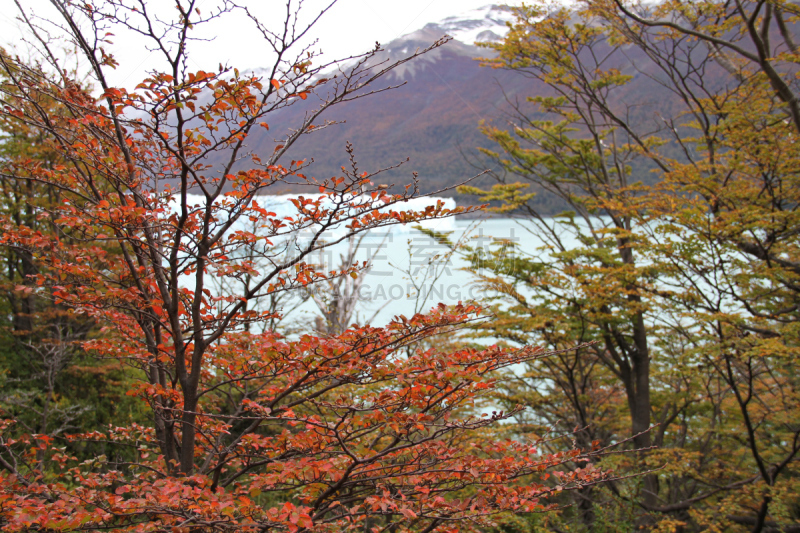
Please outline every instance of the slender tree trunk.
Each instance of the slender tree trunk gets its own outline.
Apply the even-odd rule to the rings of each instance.
[[[639,311],[634,315],[632,327],[634,348],[630,353],[631,367],[631,374],[628,385],[626,384],[629,407],[631,414],[631,431],[634,436],[633,443],[637,449],[649,448],[652,444],[652,437],[648,430],[651,425],[650,368],[650,355],[645,321],[643,312]],[[656,505],[658,492],[658,480],[656,475],[646,475],[643,481],[644,489],[642,501],[647,508]],[[635,266],[635,258],[628,239],[620,239],[618,243],[618,249],[623,262],[628,265]],[[642,302],[634,286],[625,287],[629,292],[628,300],[632,306],[641,306]],[[639,456],[643,459],[647,452],[643,451]]]

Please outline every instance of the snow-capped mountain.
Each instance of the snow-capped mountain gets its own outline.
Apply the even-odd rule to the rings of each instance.
[[[447,17],[437,22],[426,23],[423,27],[405,34],[386,43],[382,47],[388,55],[382,55],[380,59],[400,59],[413,53],[415,49],[426,47],[438,39],[446,35],[453,39],[448,45],[448,51],[471,56],[492,54],[485,49],[479,49],[475,44],[479,42],[499,42],[505,36],[509,29],[508,23],[514,22],[514,15],[506,5],[490,4],[479,8],[469,10],[457,15]],[[266,69],[256,67],[245,70],[258,76],[269,75]],[[430,63],[432,59],[440,56],[440,51],[435,51],[427,57],[421,57],[419,61]],[[323,76],[328,77],[326,72]]]
[[[361,171],[373,171],[391,166],[410,157],[410,162],[375,178],[375,182],[400,185],[409,183],[411,172],[417,171],[424,192],[432,192],[453,186],[478,173],[473,163],[488,163],[477,154],[477,148],[497,149],[480,131],[481,124],[508,128],[508,109],[513,102],[524,106],[527,97],[548,94],[548,88],[534,80],[506,70],[481,67],[476,58],[490,56],[493,50],[474,46],[476,41],[498,41],[506,34],[513,14],[500,6],[490,5],[432,23],[384,44],[384,54],[377,59],[397,60],[429,45],[444,35],[453,36],[452,41],[399,67],[372,88],[400,84],[399,88],[334,107],[323,118],[340,123],[301,138],[288,155],[293,159],[314,159],[306,174],[319,178],[340,175],[342,165],[349,165],[344,143],[352,142]],[[620,104],[642,103],[635,108],[643,120],[650,120],[648,105],[663,105],[670,97],[648,76],[638,76],[632,64],[637,58],[618,54],[608,59],[608,64],[636,77],[636,81],[619,91]],[[316,105],[311,97],[271,117],[269,132],[263,130],[249,140],[249,148],[260,154],[271,154],[280,141],[278,132],[297,124],[309,107]],[[459,205],[474,203],[475,198],[461,196],[451,191],[441,195],[454,196]],[[549,203],[544,194],[541,201]]]
[[[431,192],[463,180],[477,173],[460,154],[459,145],[471,151],[477,146],[489,147],[489,143],[477,128],[481,121],[490,122],[501,115],[500,109],[505,103],[504,89],[509,94],[519,94],[528,82],[511,73],[482,68],[476,58],[493,54],[491,50],[475,46],[475,41],[498,41],[506,34],[513,15],[508,9],[497,5],[487,5],[428,24],[383,45],[384,52],[375,60],[398,60],[428,46],[445,35],[453,37],[449,43],[398,67],[377,86],[407,82],[397,89],[335,107],[324,118],[343,123],[303,137],[293,148],[290,157],[315,160],[307,173],[316,177],[329,177],[341,172],[340,167],[348,162],[344,142],[352,141],[362,170],[369,171],[387,167],[409,158],[410,162],[398,169],[381,175],[378,181],[406,185],[412,171],[418,171],[424,192]],[[313,97],[302,103],[283,110],[271,119],[269,132],[260,132],[249,141],[250,148],[258,153],[271,154],[277,141],[276,132],[297,122],[307,106],[314,105]]]

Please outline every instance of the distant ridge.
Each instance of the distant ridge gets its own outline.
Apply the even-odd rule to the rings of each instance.
[[[507,9],[496,5],[488,5],[425,26],[384,45],[384,59],[399,59],[447,34],[454,38],[451,42],[397,69],[382,84],[406,83],[400,88],[337,106],[325,115],[325,119],[345,122],[300,138],[288,155],[291,159],[314,159],[306,174],[322,179],[341,174],[341,166],[348,164],[345,142],[352,142],[362,171],[372,171],[393,165],[410,158],[409,162],[382,175],[377,182],[401,185],[409,183],[412,171],[418,172],[423,192],[432,192],[461,182],[479,172],[463,155],[469,156],[474,163],[481,159],[477,147],[495,148],[478,130],[481,122],[508,129],[510,102],[525,103],[525,98],[549,93],[546,87],[517,73],[482,67],[475,58],[491,55],[492,51],[475,46],[475,41],[502,39],[513,16]],[[632,82],[616,91],[620,104],[635,104],[636,121],[657,121],[660,111],[668,115],[673,97],[653,79],[657,72],[642,74],[633,66],[650,64],[637,48],[611,55],[606,64],[634,77]],[[276,144],[276,133],[300,121],[307,107],[294,105],[272,115],[269,132],[261,130],[248,140],[249,148],[261,155],[271,154]],[[551,197],[537,197],[543,212],[557,213],[561,208]],[[653,180],[653,175],[644,167],[634,171],[634,180]],[[461,205],[478,203],[476,198],[447,192]],[[487,186],[494,182],[484,176],[477,184]],[[275,194],[298,191],[275,191]],[[313,105],[310,97],[305,105]]]
[[[463,181],[478,172],[462,157],[460,150],[474,152],[475,146],[491,146],[478,131],[479,122],[500,120],[505,102],[502,88],[518,95],[528,83],[515,74],[482,68],[475,59],[490,52],[475,46],[475,40],[500,40],[507,30],[506,22],[513,18],[510,12],[496,5],[489,5],[433,23],[385,44],[382,59],[401,59],[418,48],[426,47],[446,34],[454,38],[451,42],[397,69],[383,83],[407,82],[405,86],[385,93],[337,106],[324,116],[328,120],[345,121],[343,123],[303,137],[288,154],[290,158],[314,160],[307,173],[320,179],[340,174],[340,167],[346,163],[345,141],[353,142],[361,169],[369,171],[393,165],[410,158],[401,168],[385,173],[380,182],[403,185],[409,182],[412,171],[418,171],[423,189],[427,193]],[[306,108],[296,104],[272,116],[269,132],[261,130],[248,139],[249,148],[260,154],[272,154],[277,133],[298,122]],[[457,198],[460,205],[474,200],[449,192]]]

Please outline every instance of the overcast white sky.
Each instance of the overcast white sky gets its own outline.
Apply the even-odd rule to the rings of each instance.
[[[339,0],[317,25],[314,34],[319,40],[319,49],[323,50],[326,58],[333,59],[365,51],[377,41],[384,43],[421,27],[427,23],[492,3],[520,3],[516,1],[485,0]],[[197,68],[214,69],[219,62],[242,68],[266,66],[265,50],[256,39],[257,35],[243,18],[231,17],[227,24],[215,26],[212,33],[216,34],[214,42],[196,47],[193,59]],[[153,68],[159,56],[147,51],[142,40],[119,32],[114,38],[113,52],[121,65],[111,79],[117,85],[132,86],[142,79],[149,68]],[[18,12],[13,0],[0,0],[0,42],[8,48],[20,41],[19,23],[14,20]],[[279,9],[285,10],[285,0],[252,0],[246,3],[264,12],[263,20],[269,20],[271,11],[279,21]],[[53,12],[48,0],[19,0],[22,6],[42,15]],[[327,2],[321,0],[306,0],[303,9],[307,17],[317,13]],[[147,4],[169,9],[173,4],[167,0],[150,0]],[[199,0],[200,11],[215,4],[216,0]],[[18,50],[24,53],[24,47]]]

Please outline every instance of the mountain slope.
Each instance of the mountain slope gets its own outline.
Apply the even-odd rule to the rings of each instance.
[[[513,102],[524,102],[527,97],[549,94],[547,87],[518,73],[481,67],[476,58],[492,53],[473,44],[475,40],[500,40],[507,30],[506,22],[512,18],[510,13],[496,6],[487,6],[425,27],[388,43],[381,59],[397,60],[405,57],[415,49],[426,47],[447,33],[455,38],[451,42],[394,70],[379,86],[405,83],[402,87],[334,107],[323,118],[343,122],[301,138],[288,155],[294,159],[314,160],[305,174],[322,179],[341,174],[341,165],[349,165],[345,147],[347,141],[352,142],[361,171],[371,171],[390,166],[409,158],[409,162],[382,175],[376,182],[403,185],[409,183],[412,170],[418,172],[423,192],[433,192],[462,182],[478,172],[463,155],[486,164],[477,151],[478,147],[494,148],[480,132],[479,125],[483,123],[509,128],[509,113]],[[614,89],[618,108],[638,124],[656,129],[665,126],[660,116],[671,116],[671,107],[677,103],[674,96],[657,81],[659,74],[637,47],[609,54],[603,68],[616,68],[634,78],[628,85]],[[248,141],[249,148],[261,155],[269,155],[280,141],[276,137],[290,125],[300,122],[305,111],[314,104],[313,97],[276,113],[270,124],[271,132],[257,132]],[[649,167],[634,168],[633,181],[654,179]],[[545,212],[557,212],[561,207],[543,195],[537,201]],[[725,80],[725,73],[711,66],[710,79]],[[475,198],[452,193],[460,204],[477,202]],[[489,185],[492,181],[485,176],[476,184]]]
[[[473,153],[476,146],[490,146],[478,129],[479,122],[500,120],[505,103],[503,89],[513,94],[521,94],[529,83],[515,74],[481,68],[475,58],[488,53],[471,43],[476,39],[497,40],[504,34],[510,14],[496,7],[490,6],[458,17],[451,17],[388,43],[382,58],[396,60],[406,56],[415,49],[425,47],[448,33],[455,38],[448,44],[398,68],[382,81],[383,85],[406,83],[400,88],[337,106],[327,113],[324,119],[343,122],[303,137],[288,154],[293,158],[315,160],[306,173],[322,179],[341,173],[340,166],[347,164],[346,141],[353,142],[361,169],[370,171],[389,166],[410,158],[409,162],[383,176],[381,182],[403,184],[408,183],[412,170],[419,173],[423,188],[427,193],[464,180],[477,172],[460,154],[460,147]],[[296,124],[314,100],[310,98],[301,105],[294,105],[275,115],[270,124],[271,133],[283,131],[282,125]],[[253,135],[247,144],[257,154],[270,154],[277,142],[276,135],[263,131]]]

